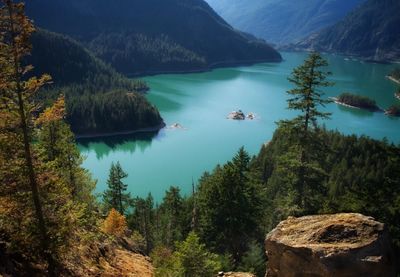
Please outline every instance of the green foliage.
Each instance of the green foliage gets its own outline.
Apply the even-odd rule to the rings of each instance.
[[[161,117],[158,111],[154,106],[150,105],[144,96],[134,92],[113,91],[108,93],[98,94],[87,94],[76,97],[67,97],[67,119],[70,124],[73,131],[78,134],[97,134],[113,132],[130,131],[142,128],[155,127],[161,125],[162,121]]]
[[[304,210],[308,210],[312,212],[312,206],[315,206],[315,192],[321,190],[319,180],[326,174],[316,160],[317,157],[325,151],[323,141],[320,140],[316,134],[317,124],[318,119],[329,119],[330,113],[322,112],[318,109],[331,101],[323,98],[323,93],[319,88],[333,85],[326,80],[330,73],[320,69],[327,66],[327,61],[322,58],[319,53],[311,53],[304,63],[293,70],[292,75],[287,79],[295,85],[295,88],[286,92],[293,97],[288,99],[288,108],[299,112],[300,113],[295,119],[281,121],[279,124],[289,138],[288,142],[290,150],[286,153],[279,157],[278,168],[273,178],[274,182],[283,183],[289,186],[290,190],[287,194],[290,205],[297,214],[302,214]],[[309,128],[312,124],[314,129]]]
[[[32,54],[27,58],[27,62],[33,64],[34,68],[33,74],[40,74],[49,73],[52,77],[53,83],[41,96],[46,97],[53,93],[58,97],[57,91],[63,90],[63,92],[69,95],[79,95],[87,93],[103,93],[115,89],[121,89],[129,91],[146,91],[148,88],[143,81],[130,79],[116,72],[113,68],[96,57],[79,43],[67,36],[40,29],[32,35]]]
[[[238,268],[239,271],[246,272],[250,272],[254,274],[258,277],[264,277],[266,272],[266,258],[264,248],[263,246],[253,241],[249,244],[249,249],[245,252],[243,256],[240,264]]]
[[[146,253],[149,254],[155,243],[155,218],[154,203],[153,198],[150,193],[146,199],[139,198],[139,197],[133,200],[133,208],[134,208],[132,213],[128,215],[128,226],[133,229],[138,231],[141,236],[143,236],[144,240],[145,247],[144,248]]]
[[[175,263],[173,256],[173,251],[170,249],[164,246],[158,246],[153,249],[153,250],[150,255],[151,259],[152,259],[152,263],[155,268],[155,272],[154,272],[156,277],[177,277],[178,273],[176,272]]]
[[[201,244],[198,236],[192,231],[185,240],[176,244],[176,250],[172,253],[164,248],[159,248],[152,252],[152,256],[156,270],[156,276],[193,277],[211,277],[215,275],[221,267],[218,256],[215,254],[211,253],[206,249],[204,244]]]
[[[183,212],[183,199],[180,193],[180,188],[172,186],[165,194],[163,201],[159,207],[158,216],[160,218],[161,224],[165,226],[160,232],[160,237],[163,244],[167,246],[172,247],[176,241],[181,241],[184,237],[182,228]]]
[[[365,96],[357,95],[349,93],[343,93],[338,96],[338,101],[345,104],[352,106],[366,109],[374,111],[379,109],[377,106],[376,101]]]
[[[327,61],[323,59],[319,53],[311,53],[302,65],[294,69],[291,75],[288,79],[295,87],[287,92],[291,98],[288,99],[288,109],[299,111],[301,113],[292,122],[296,125],[292,126],[303,132],[302,136],[305,137],[311,123],[316,123],[318,119],[328,119],[330,115],[329,113],[319,111],[318,107],[323,107],[332,101],[323,99],[324,94],[319,88],[333,86],[331,82],[326,81],[327,77],[332,73],[320,70],[328,65]]]
[[[262,197],[262,189],[258,180],[254,177],[250,171],[250,158],[242,147],[233,159],[222,167],[218,166],[211,174],[205,174],[200,181],[197,195],[199,208],[199,230],[201,238],[210,247],[220,253],[228,253],[232,255],[234,259],[234,264],[238,263],[241,255],[246,249],[249,238],[257,234],[258,230],[257,228],[258,222],[261,217]]]
[[[180,276],[203,277],[209,276],[213,276],[217,273],[220,266],[217,255],[214,254],[207,251],[204,244],[201,244],[199,237],[195,233],[191,232],[188,236],[185,241],[176,244],[177,251],[174,254],[176,261],[176,265]]]
[[[126,131],[130,131],[141,128],[160,126],[162,120],[156,108],[149,103],[141,93],[147,91],[148,87],[143,81],[129,79],[119,74],[108,65],[96,58],[81,45],[70,38],[43,30],[39,30],[33,37],[34,50],[28,61],[33,63],[36,74],[47,72],[52,74],[54,83],[46,88],[41,90],[35,98],[46,106],[51,104],[62,92],[66,97],[67,113],[67,120],[71,125],[73,131],[78,134],[93,134]]]
[[[113,33],[109,34],[103,34],[91,41],[88,47],[97,55],[108,61],[120,72],[133,73],[146,73],[144,72],[152,73],[170,71],[168,70],[181,71],[190,70],[196,68],[201,69],[205,69],[207,65],[205,58],[197,53],[186,48],[179,44],[168,36],[164,34],[156,36],[141,34],[134,34],[128,35],[120,33]]]
[[[121,181],[128,176],[123,170],[119,162],[115,163],[117,164],[112,163],[111,166],[107,183],[108,189],[104,191],[103,196],[103,201],[105,210],[108,211],[114,208],[116,210],[122,215],[124,215],[127,209],[132,203],[132,199],[130,193],[126,193],[128,185]]]
[[[357,212],[372,216],[388,225],[395,243],[399,246],[400,231],[399,227],[400,209],[399,201],[400,193],[400,181],[399,177],[400,171],[400,148],[390,144],[386,141],[377,141],[365,137],[345,136],[340,133],[321,129],[314,134],[328,147],[324,155],[319,155],[314,160],[326,174],[318,180],[318,187],[310,188],[308,194],[313,196],[311,209],[302,210],[304,214],[320,213]],[[280,162],[280,157],[290,152],[290,139],[285,130],[278,129],[270,143],[262,148],[256,162],[262,170],[262,175],[266,186],[268,198],[265,207],[265,229],[270,230],[275,227],[277,223],[291,215],[296,214],[296,208],[290,200],[294,190],[294,185],[281,177],[277,178],[281,171]]]

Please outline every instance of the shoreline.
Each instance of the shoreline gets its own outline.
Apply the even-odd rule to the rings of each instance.
[[[372,57],[368,57],[350,53],[342,52],[338,52],[326,50],[320,50],[319,52],[322,54],[326,54],[338,56],[342,56],[344,58],[348,58],[353,59],[360,62],[376,64],[400,64],[400,60],[398,59],[390,59],[384,58],[376,59]],[[309,53],[315,51],[315,49],[309,48],[297,48],[290,45],[283,45],[281,46],[275,47],[275,49],[281,52],[298,52],[296,53],[303,52]]]
[[[368,111],[373,112],[384,112],[384,110],[379,107],[376,108],[378,109],[371,109],[363,108],[355,106],[350,105],[345,103],[338,100],[338,98],[334,97],[329,97],[329,99],[333,100],[333,102],[339,105],[350,108],[354,108],[355,109]]]
[[[283,61],[282,56],[281,59],[268,59],[246,60],[241,61],[221,62],[217,62],[210,64],[203,68],[196,69],[178,70],[163,70],[147,71],[136,73],[130,74],[126,74],[127,78],[147,77],[151,76],[169,74],[181,74],[202,73],[209,72],[215,69],[232,67],[249,66],[254,65],[260,63],[278,63]]]
[[[130,135],[134,134],[143,133],[157,132],[167,126],[166,125],[164,121],[162,123],[156,126],[137,129],[133,130],[116,132],[105,133],[89,134],[84,134],[78,135],[80,134],[75,134],[75,138],[78,140],[81,139],[102,138],[117,136],[124,135]]]
[[[398,84],[400,84],[400,80],[398,80],[393,77],[389,75],[387,75],[386,78]]]
[[[359,54],[343,52],[338,52],[326,50],[320,50],[319,52],[322,54],[327,54],[337,56],[341,56],[344,58],[348,58],[353,59],[357,61],[366,63],[385,64],[400,64],[400,59],[390,59],[384,58],[376,59],[372,57],[363,56]],[[299,53],[304,52],[308,53],[316,51],[314,50],[316,49],[308,48],[302,48],[296,47],[293,45],[280,45],[282,46],[277,46],[274,48],[280,52],[292,52]]]

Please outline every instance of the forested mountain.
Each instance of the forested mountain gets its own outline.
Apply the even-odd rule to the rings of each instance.
[[[28,15],[33,18],[38,26],[55,32],[68,35],[81,42],[98,57],[109,63],[120,72],[128,74],[163,71],[178,71],[204,69],[217,64],[229,64],[259,61],[281,61],[281,56],[272,48],[263,42],[245,35],[235,30],[221,18],[202,0],[122,0],[115,2],[104,0],[35,0],[26,2]]]
[[[340,53],[353,56],[357,56],[368,60],[381,61],[400,61],[400,16],[399,12],[400,8],[400,1],[396,0],[369,0],[355,10],[341,21],[333,26],[323,30],[295,44],[290,48],[305,50],[303,49]]]
[[[229,23],[240,30],[251,33],[275,44],[285,44],[296,41],[337,22],[345,16],[349,12],[365,0],[351,0],[347,1],[337,0],[299,0],[295,1],[289,0],[253,0],[249,1],[243,0],[207,0],[208,3]]]
[[[31,39],[32,45],[32,54],[27,58],[27,62],[34,66],[34,74],[38,75],[46,73],[51,75],[54,87],[67,86],[74,86],[74,94],[92,93],[90,94],[105,92],[111,89],[122,89],[140,91],[146,91],[148,88],[144,82],[135,80],[131,80],[117,73],[113,68],[94,56],[80,44],[67,36],[40,29],[32,35]]]
[[[160,125],[162,120],[156,108],[151,105],[140,92],[145,92],[148,88],[143,81],[129,79],[119,74],[112,68],[94,56],[81,45],[68,37],[43,30],[38,30],[32,37],[32,54],[28,57],[27,62],[33,64],[34,68],[33,74],[40,75],[46,73],[51,75],[53,83],[40,91],[37,97],[46,106],[57,98],[62,92],[66,97],[67,118],[73,131],[78,134],[117,132],[149,127],[155,127]]]

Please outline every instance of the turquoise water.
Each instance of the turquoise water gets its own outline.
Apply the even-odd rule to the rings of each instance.
[[[86,158],[84,165],[98,181],[97,192],[105,190],[108,173],[111,162],[119,161],[124,169],[129,175],[125,181],[129,186],[129,191],[135,196],[146,196],[150,191],[157,201],[161,200],[166,189],[173,185],[181,187],[183,193],[188,194],[191,190],[192,179],[196,182],[203,172],[212,170],[217,164],[229,161],[241,145],[252,154],[257,154],[262,144],[270,140],[276,127],[275,121],[293,117],[294,113],[286,109],[286,91],[293,86],[286,80],[293,68],[302,63],[307,55],[300,53],[283,53],[284,63],[266,63],[243,67],[218,69],[206,73],[161,75],[144,78],[152,88],[147,97],[160,111],[167,125],[178,123],[184,127],[180,129],[166,128],[156,134],[152,134],[118,137],[111,139],[80,141],[79,148]],[[379,106],[385,108],[394,103],[400,103],[393,95],[396,89],[396,85],[384,77],[393,69],[395,65],[368,64],[357,61],[349,61],[339,56],[328,55],[329,69],[333,74],[331,79],[336,85],[326,90],[326,96],[336,96],[344,91],[366,95],[376,100]],[[346,134],[366,135],[378,139],[386,138],[395,143],[400,143],[400,119],[388,117],[381,113],[372,113],[367,111],[351,109],[330,103],[325,109],[333,114],[331,120],[325,122],[328,129],[336,129]],[[227,113],[240,108],[246,113],[252,112],[258,116],[255,120],[238,121],[226,120]]]

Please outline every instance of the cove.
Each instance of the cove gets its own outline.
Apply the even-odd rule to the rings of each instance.
[[[238,149],[242,146],[252,155],[257,154],[262,144],[270,140],[276,127],[275,122],[295,116],[293,112],[287,110],[286,91],[293,88],[287,79],[293,68],[301,64],[308,55],[304,53],[281,53],[284,59],[283,63],[265,63],[240,67],[216,69],[210,72],[189,74],[170,74],[153,76],[144,78],[151,88],[147,96],[152,103],[157,106],[168,127],[176,122],[184,127],[180,129],[165,128],[157,133],[140,134],[100,139],[87,139],[78,141],[78,146],[82,154],[86,157],[83,166],[89,170],[98,181],[96,192],[102,192],[106,187],[106,182],[111,163],[118,161],[129,175],[125,180],[132,195],[144,197],[150,192],[157,202],[161,201],[165,191],[172,185],[179,186],[183,194],[191,194],[192,179],[195,183],[202,174],[231,159]],[[397,85],[384,77],[396,66],[390,65],[365,63],[333,55],[323,55],[329,62],[328,70],[332,72],[331,81],[335,82],[335,86],[325,89],[326,97],[333,97],[345,92],[360,94],[373,98],[381,108],[386,108],[393,104],[400,103],[394,96]],[[323,122],[328,129],[336,129],[345,134],[365,135],[377,139],[386,138],[393,143],[400,144],[400,119],[386,116],[382,113],[376,113],[339,106],[333,103],[324,109],[332,113],[331,120]],[[255,120],[236,121],[225,119],[230,112],[238,109],[258,115]]]

